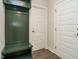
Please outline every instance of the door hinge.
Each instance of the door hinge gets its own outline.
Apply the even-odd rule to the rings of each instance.
[[[57,31],[57,28],[55,28],[55,31]]]
[[[56,45],[55,48],[56,49],[57,49]]]

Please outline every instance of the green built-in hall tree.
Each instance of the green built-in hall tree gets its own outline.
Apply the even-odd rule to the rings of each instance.
[[[4,3],[5,15],[5,46],[2,52],[2,59],[32,59],[32,53],[31,55],[32,51],[32,46],[29,42],[29,11],[31,7],[31,1],[29,0],[4,0],[3,3]]]

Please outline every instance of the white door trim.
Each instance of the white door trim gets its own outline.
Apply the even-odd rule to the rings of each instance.
[[[33,4],[32,3],[32,7],[37,8],[44,9],[45,11],[45,18],[47,25],[46,24],[47,28],[47,32],[46,35],[48,32],[48,22],[47,24],[48,20],[47,21],[48,17],[47,15],[48,11],[47,13],[47,7],[41,5]],[[46,43],[45,47],[43,47],[47,49],[48,48]],[[47,39],[46,40],[45,38],[46,42],[47,43]],[[31,32],[31,31],[30,30],[30,32]],[[29,36],[30,38],[30,35]],[[48,37],[47,36],[47,38],[48,38]]]
[[[32,4],[32,7],[43,8],[43,9],[47,9],[47,7],[40,5],[36,4]]]

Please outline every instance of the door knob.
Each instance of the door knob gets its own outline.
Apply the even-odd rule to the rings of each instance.
[[[32,32],[35,32],[33,29]]]

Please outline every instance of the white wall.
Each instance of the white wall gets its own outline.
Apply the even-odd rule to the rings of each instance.
[[[0,0],[0,59],[1,59],[1,53],[4,46],[4,41],[5,43],[4,38],[4,11],[3,4],[2,0]]]
[[[32,0],[32,4],[35,4],[47,7],[48,5],[48,0]]]
[[[52,48],[52,52],[54,48],[54,0],[49,0],[49,6],[48,4],[49,9],[49,13],[47,14],[49,14],[48,25],[49,30],[48,31],[48,47],[50,51]]]

